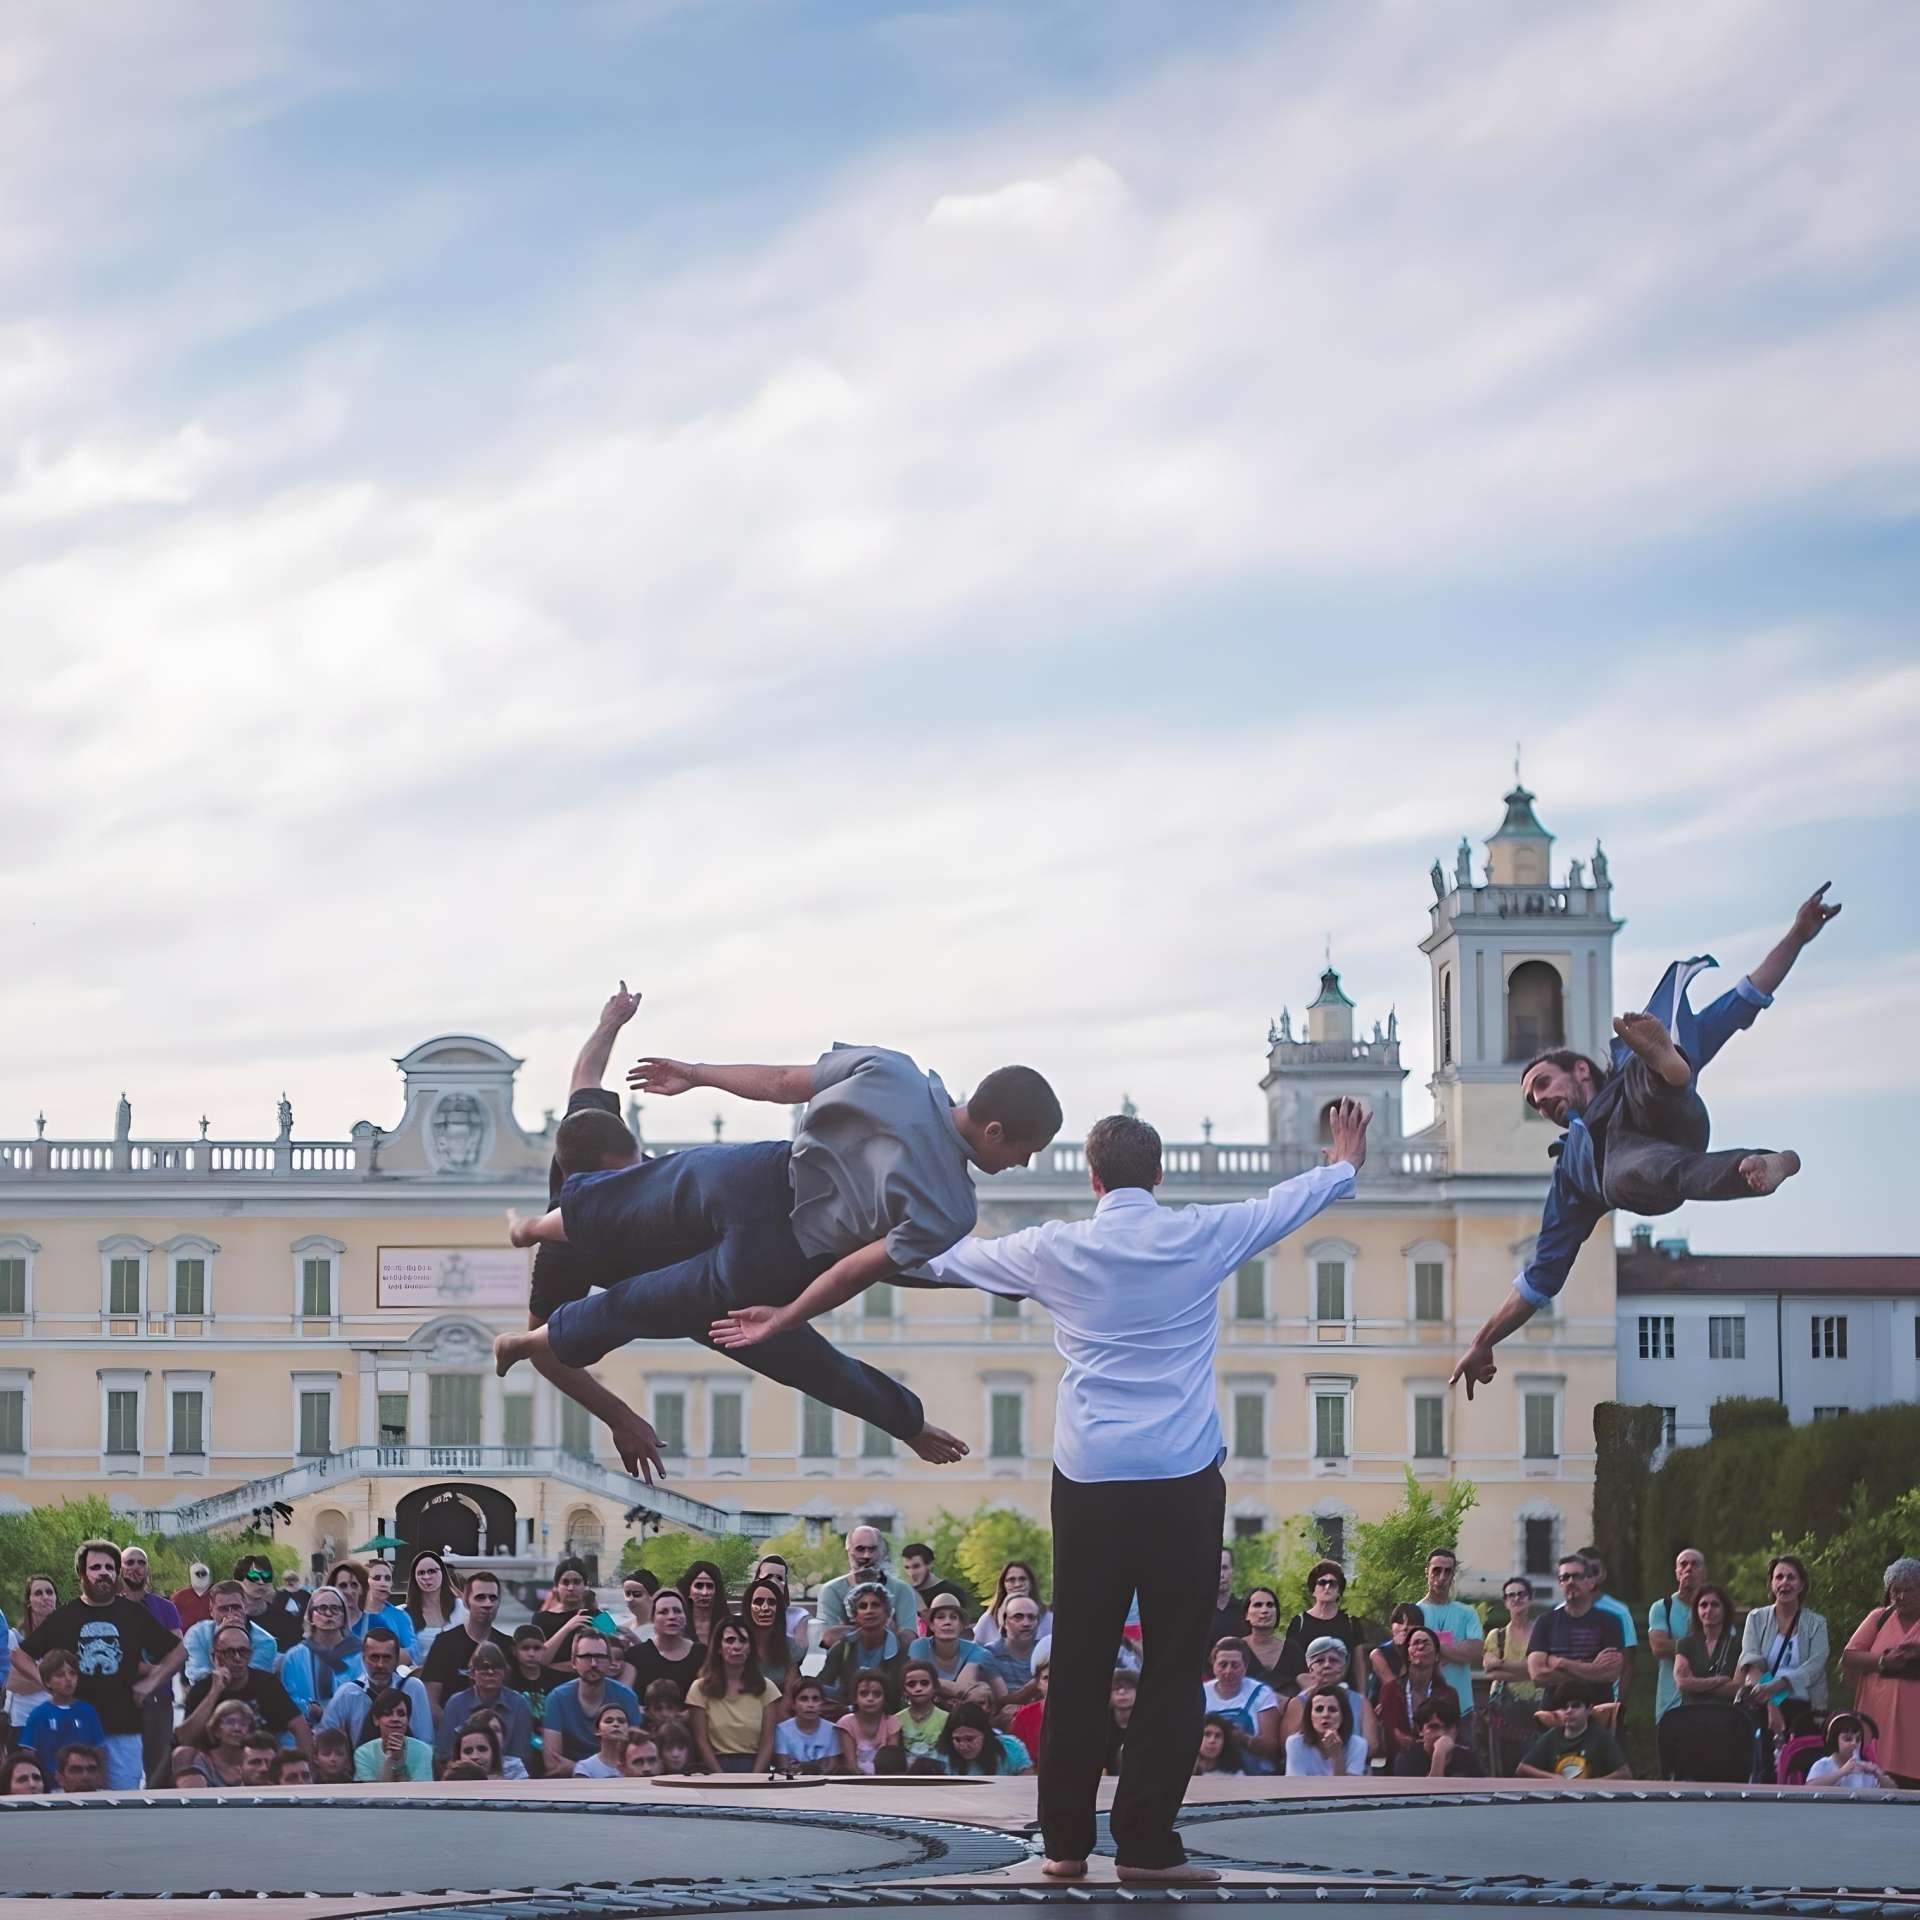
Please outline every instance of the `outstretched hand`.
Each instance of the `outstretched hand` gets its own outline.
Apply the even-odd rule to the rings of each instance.
[[[610,1423],[610,1431],[615,1447],[629,1475],[640,1478],[649,1486],[655,1484],[656,1475],[663,1482],[667,1475],[657,1434],[651,1423],[630,1409],[625,1417]]]
[[[1792,929],[1793,936],[1802,945],[1810,943],[1834,917],[1842,911],[1841,904],[1827,904],[1824,898],[1832,883],[1824,882],[1796,911]]]
[[[1461,1357],[1449,1379],[1449,1387],[1465,1382],[1468,1400],[1472,1400],[1476,1386],[1484,1386],[1492,1381],[1498,1370],[1493,1354],[1493,1345],[1477,1339]]]
[[[629,990],[625,981],[621,978],[617,991],[610,995],[603,1008],[600,1018],[601,1028],[608,1030],[617,1030],[625,1025],[634,1017],[642,998],[640,993]]]
[[[1331,1143],[1328,1153],[1329,1163],[1345,1161],[1357,1171],[1363,1166],[1366,1158],[1367,1132],[1372,1117],[1359,1101],[1351,1098],[1341,1098],[1328,1109],[1327,1118]]]
[[[717,1348],[730,1351],[759,1343],[784,1330],[785,1320],[779,1310],[768,1306],[751,1306],[733,1310],[711,1324],[708,1334]]]
[[[691,1090],[699,1084],[695,1068],[689,1063],[662,1057],[647,1057],[637,1061],[627,1074],[629,1087],[664,1096],[674,1096]]]

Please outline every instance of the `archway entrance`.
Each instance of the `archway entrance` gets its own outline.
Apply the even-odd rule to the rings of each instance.
[[[513,1552],[516,1544],[516,1512],[512,1500],[498,1489],[486,1485],[442,1483],[417,1489],[400,1499],[395,1516],[396,1532],[414,1548],[432,1548],[440,1552],[470,1556]]]

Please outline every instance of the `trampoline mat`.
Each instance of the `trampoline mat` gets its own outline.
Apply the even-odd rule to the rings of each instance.
[[[834,1824],[797,1817],[741,1819],[625,1808],[594,1812],[545,1805],[326,1805],[268,1802],[239,1806],[190,1801],[159,1805],[10,1807],[0,1822],[0,1890],[25,1895],[200,1894],[231,1890],[342,1895],[517,1890],[607,1882],[827,1878],[920,1864],[938,1851],[909,1828],[869,1822]]]
[[[1407,1875],[1482,1882],[1516,1876],[1551,1882],[1581,1881],[1631,1885],[1852,1889],[1920,1888],[1920,1836],[1912,1807],[1812,1794],[1754,1801],[1695,1798],[1644,1800],[1629,1795],[1585,1795],[1569,1801],[1517,1795],[1492,1804],[1383,1799],[1346,1809],[1260,1810],[1183,1823],[1182,1837],[1194,1858],[1238,1866]]]

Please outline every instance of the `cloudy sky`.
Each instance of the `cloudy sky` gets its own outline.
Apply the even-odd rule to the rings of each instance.
[[[1801,1146],[1808,1174],[1765,1209],[1692,1210],[1697,1246],[1915,1250],[1910,1079],[1920,997],[1917,517],[1920,512],[1920,10],[1881,4],[1318,4],[1089,0],[910,6],[711,0],[391,6],[12,0],[0,49],[0,847],[9,937],[0,1034],[0,1135],[100,1136],[124,1086],[141,1134],[266,1135],[283,1086],[307,1136],[398,1117],[392,1058],[436,1031],[481,1031],[526,1057],[520,1111],[534,1124],[616,974],[647,989],[638,1043],[705,1057],[803,1057],[837,1036],[905,1045],[960,1087],[1006,1057],[1050,1070],[1077,1129],[1129,1092],[1170,1137],[1258,1138],[1266,1020],[1310,997],[1326,938],[1366,1022],[1399,1005],[1416,1088],[1431,1062],[1423,935],[1429,860],[1495,828],[1517,741],[1562,862],[1603,835],[1614,866],[1623,1000],[1677,950],[1755,960],[1810,885],[1831,878],[1847,912],[1712,1083],[1720,1138]],[[710,1102],[648,1115],[660,1135],[703,1129]]]

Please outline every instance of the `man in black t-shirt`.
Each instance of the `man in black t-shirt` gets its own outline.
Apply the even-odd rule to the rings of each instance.
[[[164,1629],[149,1610],[120,1592],[120,1548],[107,1540],[88,1540],[76,1550],[74,1564],[83,1597],[58,1608],[20,1643],[19,1654],[30,1663],[57,1647],[73,1652],[79,1668],[78,1698],[94,1708],[105,1732],[105,1786],[118,1791],[135,1791],[143,1784],[142,1713],[147,1698],[168,1684],[186,1656],[181,1637]]]
[[[1560,1560],[1556,1574],[1564,1597],[1562,1604],[1535,1620],[1528,1643],[1527,1662],[1532,1681],[1544,1685],[1560,1676],[1600,1686],[1610,1692],[1622,1676],[1624,1636],[1617,1616],[1594,1605],[1595,1582],[1583,1557],[1569,1554]]]
[[[213,1638],[213,1671],[188,1688],[184,1716],[174,1735],[176,1747],[198,1746],[220,1704],[237,1699],[250,1704],[265,1727],[275,1736],[290,1733],[294,1744],[302,1753],[311,1754],[313,1738],[305,1715],[296,1708],[275,1674],[251,1667],[251,1637],[244,1625],[219,1628]]]
[[[500,1647],[511,1663],[514,1641],[493,1626],[500,1602],[500,1584],[497,1575],[479,1568],[468,1575],[462,1596],[467,1618],[462,1624],[446,1628],[437,1635],[418,1674],[437,1718],[445,1700],[469,1687],[472,1654],[480,1644],[490,1643]]]

